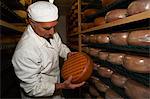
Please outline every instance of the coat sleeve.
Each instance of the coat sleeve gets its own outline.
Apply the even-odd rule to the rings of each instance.
[[[21,81],[20,85],[29,96],[36,96],[34,97],[41,96],[49,96],[53,95],[53,94],[55,90],[55,84],[48,81],[44,81],[40,79],[42,79],[42,74],[40,73],[41,61],[36,55],[36,54],[29,52],[22,52],[18,53],[15,53],[12,59],[12,61],[14,68],[15,72],[17,76]]]
[[[67,59],[67,55],[70,51],[71,52],[69,48],[64,44],[63,44],[59,35],[58,34],[57,32],[55,36],[56,37],[56,41],[58,44],[59,51],[59,55],[63,58]]]

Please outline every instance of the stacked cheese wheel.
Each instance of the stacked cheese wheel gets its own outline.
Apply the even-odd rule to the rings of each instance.
[[[82,53],[76,52],[78,53],[71,55],[73,56],[67,57],[69,58],[65,61],[61,71],[61,74],[64,80],[68,79],[68,77],[72,75],[73,79],[72,77],[72,83],[79,83],[84,81],[88,79],[90,76],[92,72],[93,68],[93,63],[89,56],[84,53]]]

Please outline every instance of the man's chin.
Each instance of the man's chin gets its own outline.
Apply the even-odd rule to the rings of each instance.
[[[45,37],[43,38],[49,39],[53,39],[53,36],[48,36],[50,37]]]
[[[49,37],[49,39],[53,39],[53,35],[52,37]]]

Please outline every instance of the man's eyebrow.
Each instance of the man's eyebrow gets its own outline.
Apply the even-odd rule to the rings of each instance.
[[[54,27],[41,27],[47,30],[49,30]]]

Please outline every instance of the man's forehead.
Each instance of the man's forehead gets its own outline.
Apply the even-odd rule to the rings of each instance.
[[[58,21],[53,21],[51,22],[38,22],[40,25],[45,26],[53,26],[57,25]]]

